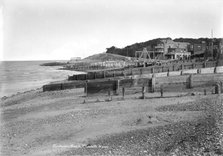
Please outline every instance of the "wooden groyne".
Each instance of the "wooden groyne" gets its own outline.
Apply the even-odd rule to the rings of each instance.
[[[43,91],[48,91],[63,90],[67,89],[80,88],[84,88],[85,86],[85,82],[83,81],[62,81],[60,82],[56,82],[48,84],[43,86]]]
[[[110,78],[121,77],[137,75],[151,74],[158,73],[165,73],[166,71],[167,75],[169,75],[173,74],[174,76],[174,73],[171,73],[169,72],[176,71],[176,73],[180,71],[184,71],[185,74],[188,69],[194,69],[194,73],[200,72],[204,73],[209,71],[202,69],[203,68],[209,68],[218,66],[216,61],[202,62],[193,62],[185,61],[187,62],[182,62],[168,65],[162,66],[155,66],[136,68],[125,68],[109,70],[103,70],[99,71],[89,72],[86,74],[82,74],[70,76],[69,75],[68,80],[90,80],[99,79]]]
[[[120,88],[124,87],[141,86],[146,86],[150,92],[154,92],[160,85],[168,85],[172,83],[175,84],[179,83],[180,84],[184,84],[189,88],[193,86],[197,86],[202,85],[206,83],[212,84],[215,82],[223,80],[223,66],[213,67],[209,67],[214,65],[215,62],[203,63],[201,67],[207,67],[205,68],[194,68],[199,66],[199,64],[192,65],[190,64],[185,64],[178,66],[172,66],[172,69],[168,66],[164,67],[158,67],[156,70],[156,67],[146,68],[140,68],[135,71],[132,69],[127,70],[124,74],[123,71],[110,71],[112,72],[107,71],[107,76],[105,71],[95,72],[91,72],[87,74],[82,74],[73,76],[71,80],[64,81],[48,84],[43,86],[43,91],[48,91],[69,89],[76,88],[85,88],[86,92],[90,94],[102,92],[112,91],[116,94]],[[158,70],[160,72],[154,72]]]
[[[148,92],[152,92],[159,91],[161,87],[166,87],[172,85],[172,84],[185,86],[185,88],[191,88],[206,85],[212,86],[216,84],[216,82],[223,82],[223,75],[222,73],[202,74],[196,74],[172,76],[160,77],[155,77],[155,75],[152,77],[143,77],[137,76],[133,78],[133,77],[120,78],[116,79],[100,79],[96,80],[80,81],[68,81],[60,83],[54,83],[43,86],[43,91],[48,91],[59,90],[77,88],[85,88],[85,91],[87,95],[100,93],[108,94],[108,92],[114,93],[112,94],[114,95],[119,94],[120,90],[124,88],[139,87],[146,87]],[[223,90],[222,85],[220,90]]]

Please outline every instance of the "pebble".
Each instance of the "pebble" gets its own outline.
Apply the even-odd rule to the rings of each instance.
[[[103,137],[96,140],[91,143],[97,145],[101,145],[110,147],[108,149],[104,148],[96,149],[93,151],[75,151],[75,153],[82,155],[89,153],[96,155],[106,154],[133,155],[193,155],[204,155],[204,153],[208,155],[221,154],[223,150],[219,148],[213,148],[219,141],[215,138],[223,135],[221,130],[219,134],[216,126],[220,127],[219,123],[215,125],[213,118],[217,121],[217,119],[223,119],[218,117],[221,115],[222,108],[217,105],[213,105],[213,99],[211,100],[201,100],[200,102],[183,104],[179,104],[171,106],[165,106],[156,110],[161,111],[196,111],[201,110],[207,113],[206,118],[195,121],[181,121],[176,123],[172,123],[164,126],[160,126],[141,130],[137,130]]]

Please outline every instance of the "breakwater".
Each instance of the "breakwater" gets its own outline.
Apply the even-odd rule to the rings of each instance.
[[[209,68],[218,66],[216,61],[202,62],[196,62],[186,61],[184,62],[179,62],[165,65],[161,66],[153,66],[137,68],[124,68],[109,70],[104,70],[88,72],[87,74],[81,74],[75,75],[77,74],[68,77],[68,80],[90,80],[99,79],[110,78],[130,76],[139,75],[149,74],[164,75],[162,76],[169,75],[178,75],[177,73],[181,71],[185,72],[190,69],[194,69],[194,73],[200,72],[205,73],[211,73],[211,71],[208,71],[201,68]],[[157,73],[161,73],[163,74],[158,74]],[[198,69],[202,69],[201,71]],[[166,74],[164,74],[162,73],[164,73],[168,73]]]
[[[114,94],[118,94],[119,88],[138,86],[143,87],[147,87],[150,92],[153,92],[160,88],[161,85],[166,86],[164,85],[177,84],[184,84],[187,88],[204,85],[205,84],[213,85],[215,82],[223,80],[223,66],[216,66],[216,62],[212,61],[213,62],[205,62],[193,63],[189,62],[182,64],[167,66],[156,66],[143,68],[131,69],[126,69],[111,71],[106,71],[90,72],[86,74],[81,74],[77,75],[69,76],[68,80],[59,82],[51,83],[43,86],[43,91],[48,91],[69,89],[76,88],[85,88],[85,92],[88,94],[100,93],[101,92],[113,91]]]

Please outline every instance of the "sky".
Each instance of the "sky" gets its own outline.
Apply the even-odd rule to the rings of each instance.
[[[213,35],[218,38],[223,36],[223,0],[2,0],[0,4],[0,60],[68,60],[72,57],[86,57],[93,54],[105,52],[107,47],[115,46],[121,48],[137,42],[141,42],[156,38],[165,37],[177,38],[180,37],[196,38],[203,37],[211,37],[211,29],[213,29]]]

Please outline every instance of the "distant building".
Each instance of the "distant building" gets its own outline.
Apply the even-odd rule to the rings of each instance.
[[[72,57],[69,62],[70,63],[75,63],[81,61],[81,57]]]
[[[69,60],[73,61],[77,61],[81,60],[81,57],[73,57]]]
[[[166,58],[171,59],[186,59],[190,58],[191,54],[190,52],[185,52],[173,51],[175,52],[170,52],[166,54]]]
[[[166,38],[168,39],[161,39],[159,43],[154,47],[155,56],[160,55],[162,55],[169,59],[175,59],[186,58],[190,57],[191,53],[189,51],[188,53],[188,48],[190,44],[191,43],[183,42],[175,42],[170,38]]]
[[[207,43],[204,41],[200,42],[202,43],[196,43],[190,44],[188,51],[191,52],[192,56],[195,57],[204,56],[207,49]]]

